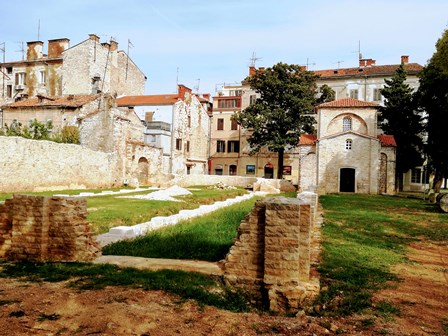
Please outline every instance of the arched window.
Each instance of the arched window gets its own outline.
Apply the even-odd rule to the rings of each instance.
[[[352,141],[351,139],[347,139],[345,145],[345,149],[347,150],[351,150],[352,148]]]
[[[343,131],[347,131],[352,130],[352,119],[349,117],[344,117],[343,120]]]

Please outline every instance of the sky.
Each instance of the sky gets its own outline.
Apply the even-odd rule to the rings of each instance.
[[[124,1],[106,0],[0,0],[2,15],[0,21],[0,48],[6,47],[5,61],[21,60],[22,56],[22,42],[26,50],[26,42],[40,40],[44,42],[44,53],[49,39],[68,38],[72,46],[87,39],[89,34],[97,34],[104,43],[112,38],[119,43],[119,49],[129,52],[130,57],[147,76],[145,94],[175,93],[177,89],[177,83],[190,87],[194,92],[209,93],[214,97],[222,85],[238,84],[248,75],[248,69],[255,54],[255,67],[269,67],[279,62],[307,65],[309,70],[333,69],[358,66],[359,49],[363,57],[375,59],[377,64],[399,64],[401,55],[410,55],[410,61],[425,65],[435,51],[435,45],[448,25],[448,0],[371,0],[367,1],[341,0],[181,0],[128,0]]]

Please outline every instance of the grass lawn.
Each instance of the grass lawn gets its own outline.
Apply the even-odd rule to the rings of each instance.
[[[174,197],[182,201],[181,202],[167,201],[147,200],[128,198],[118,198],[117,195],[109,195],[90,197],[86,197],[88,214],[87,220],[93,225],[95,232],[99,234],[107,232],[110,228],[118,226],[129,226],[148,221],[153,217],[160,216],[169,216],[175,214],[184,209],[193,209],[198,207],[203,204],[209,204],[248,193],[245,189],[240,188],[231,190],[225,190],[209,189],[203,186],[191,187],[198,190],[191,190],[192,195]],[[50,196],[57,194],[79,195],[80,192],[93,192],[98,193],[102,190],[64,190],[60,191],[34,192],[29,194],[44,196]],[[119,196],[142,195],[148,194],[153,191],[141,191],[133,193],[127,193]],[[12,194],[0,194],[0,201],[13,196]],[[120,190],[118,189],[107,189],[110,190]]]
[[[386,196],[345,194],[343,195],[329,195],[321,196],[320,200],[325,210],[323,232],[323,258],[320,266],[322,291],[318,301],[319,306],[326,309],[320,309],[319,313],[325,315],[347,315],[355,312],[359,312],[371,305],[370,301],[374,291],[383,287],[388,280],[399,280],[389,271],[394,264],[406,262],[405,258],[406,246],[414,240],[423,238],[431,241],[448,242],[448,214],[439,212],[437,205],[431,204],[421,200]]]

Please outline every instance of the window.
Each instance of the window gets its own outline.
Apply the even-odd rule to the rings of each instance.
[[[7,85],[7,96],[8,98],[12,98],[12,85]]]
[[[411,179],[411,183],[415,183],[420,184],[422,180],[421,181],[422,169],[420,168],[413,168],[412,170]]]
[[[156,142],[156,136],[154,135],[149,135],[149,142],[154,143]]]
[[[351,150],[352,148],[352,141],[351,139],[347,139],[345,143],[345,149],[347,150]]]
[[[39,74],[39,79],[38,77],[39,83],[40,84],[45,84],[46,82],[46,72],[44,71],[40,71]]]
[[[237,130],[238,128],[238,124],[236,120],[232,119],[231,122],[231,130]]]
[[[223,169],[221,168],[216,168],[215,171],[215,175],[223,175]]]
[[[189,152],[190,150],[190,141],[187,141],[186,144],[186,151]]]
[[[218,107],[221,108],[232,108],[239,107],[242,105],[240,104],[241,100],[239,99],[222,99],[218,100]]]
[[[358,99],[358,90],[356,89],[352,89],[354,90],[350,90],[350,98],[357,99]]]
[[[343,120],[343,132],[352,130],[352,119],[349,117],[344,117]]]
[[[290,166],[283,166],[283,175],[291,175],[292,167]]]
[[[224,130],[224,119],[220,118],[218,118],[217,121],[217,130]]]
[[[376,101],[380,101],[382,100],[381,89],[374,89],[373,96],[373,100]]]
[[[249,100],[250,105],[254,104],[256,101],[256,95],[250,95],[249,99],[250,101]]]
[[[237,166],[235,165],[230,165],[229,168],[229,175],[237,175]]]
[[[231,90],[230,92],[230,96],[241,96],[242,94],[242,90]]]
[[[25,72],[15,73],[15,85],[25,85],[26,83],[26,74]]]
[[[11,67],[7,67],[6,70],[7,74],[12,74],[13,70],[13,68]]]
[[[246,174],[251,175],[255,174],[255,165],[246,165]]]
[[[192,116],[188,115],[187,120],[187,127],[191,127],[191,117]]]
[[[228,152],[231,153],[238,153],[239,151],[239,141],[228,141]]]
[[[221,140],[218,140],[217,143],[217,147],[216,151],[219,152],[225,152],[225,141]]]
[[[176,139],[176,150],[181,150],[182,148],[182,139]]]

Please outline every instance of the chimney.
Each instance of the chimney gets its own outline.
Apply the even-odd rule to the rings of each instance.
[[[93,34],[90,34],[88,35],[90,40],[92,40],[96,42],[99,42],[100,40],[100,39],[97,35]]]
[[[187,92],[191,93],[192,91],[191,89],[181,84],[179,84],[178,87],[178,97],[182,99],[183,101],[185,97],[185,95],[186,91]]]
[[[366,59],[366,66],[370,66],[375,65],[376,61],[372,59]]]
[[[148,122],[152,122],[153,120],[154,112],[146,112],[145,115],[145,121]]]
[[[366,65],[366,59],[360,59],[359,62],[359,67],[365,67]]]
[[[61,57],[63,50],[64,52],[67,48],[68,50],[70,40],[66,38],[62,38],[60,39],[56,39],[48,40],[48,58],[54,58]]]
[[[111,39],[110,42],[110,51],[114,51],[118,49],[118,42],[115,41]]]
[[[251,76],[255,74],[256,70],[255,66],[250,66],[249,69],[249,76]]]
[[[405,55],[402,55],[401,58],[401,63],[404,64],[408,64],[409,60],[409,56]]]
[[[210,101],[210,94],[208,93],[204,94],[202,94],[203,98],[207,100],[208,101]]]
[[[30,41],[32,42],[27,42],[27,55],[26,60],[34,60],[41,59],[43,55],[43,42],[41,41]]]

